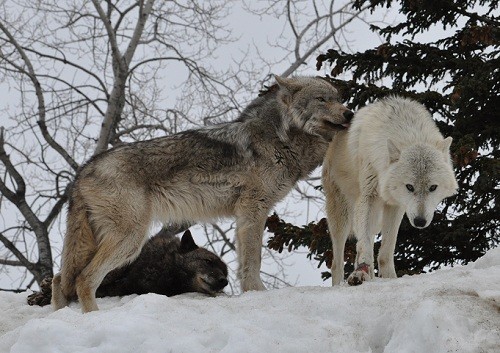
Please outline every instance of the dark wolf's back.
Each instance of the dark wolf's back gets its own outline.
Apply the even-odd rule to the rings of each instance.
[[[130,264],[109,273],[99,287],[96,294],[98,297],[153,293],[169,296],[190,292],[200,292],[210,294],[221,291],[227,284],[227,266],[217,255],[203,248],[198,247],[194,242],[188,230],[180,241],[177,237],[161,232],[149,240],[143,248],[138,258]]]
[[[175,257],[179,250],[180,244],[180,240],[175,236],[159,234],[155,236],[148,241],[143,248],[138,258],[130,264],[109,273],[105,278],[96,293],[97,297],[116,296],[120,296],[132,294],[156,293],[170,296],[181,293],[173,288],[163,288],[158,285],[158,278],[163,277],[163,280],[172,282],[178,275],[179,268],[175,266]]]

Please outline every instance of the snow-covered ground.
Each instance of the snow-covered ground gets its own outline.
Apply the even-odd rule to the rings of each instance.
[[[397,353],[414,352],[422,353],[443,352],[500,352],[500,247],[491,251],[473,264],[428,274],[391,280],[378,279],[357,287],[300,287],[249,293],[234,297],[222,296],[214,298],[191,294],[170,298],[152,294],[119,298],[98,299],[101,311],[83,315],[77,303],[54,313],[50,307],[31,307],[26,304],[26,294],[0,293],[0,352],[32,353],[77,352],[187,352],[191,353],[204,352],[316,352],[393,352]]]

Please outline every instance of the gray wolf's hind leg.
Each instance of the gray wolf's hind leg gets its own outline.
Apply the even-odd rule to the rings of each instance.
[[[60,309],[68,305],[68,299],[63,293],[61,285],[61,274],[59,273],[53,277],[52,282],[52,297],[51,301],[52,307],[56,310]]]
[[[113,234],[108,232],[99,245],[93,258],[76,279],[76,291],[84,313],[92,311],[98,310],[95,294],[97,289],[106,275],[111,271],[121,266],[134,260],[139,254],[144,243],[147,239],[147,227],[140,227],[143,229],[136,229],[135,232],[126,232],[129,234]]]

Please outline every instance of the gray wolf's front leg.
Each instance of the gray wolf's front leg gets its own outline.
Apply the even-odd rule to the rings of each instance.
[[[242,291],[259,290],[264,290],[266,289],[260,278],[261,256],[262,240],[267,214],[257,216],[249,214],[237,218],[237,227],[236,231],[238,260],[239,262],[238,276],[241,284]]]

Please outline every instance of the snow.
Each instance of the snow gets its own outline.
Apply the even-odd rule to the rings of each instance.
[[[237,296],[208,297],[197,294],[187,294],[170,298],[154,294],[98,299],[100,311],[82,315],[78,303],[55,312],[49,307],[31,307],[26,304],[26,294],[0,292],[0,352],[26,353],[83,352],[191,352],[288,352],[387,352],[401,353],[464,352],[500,352],[500,248],[496,248],[474,263],[464,266],[441,270],[433,273],[395,279],[376,279],[357,287],[340,286],[332,287],[299,287],[247,293]]]

